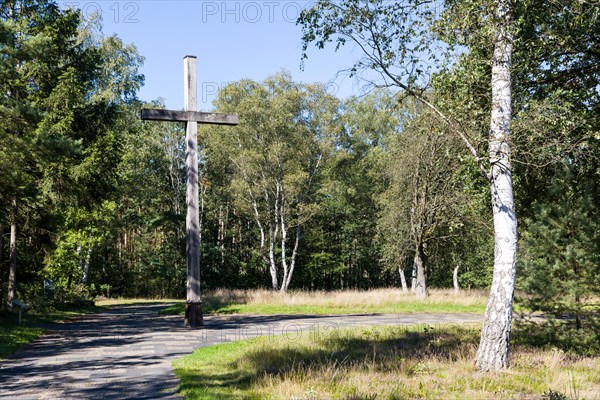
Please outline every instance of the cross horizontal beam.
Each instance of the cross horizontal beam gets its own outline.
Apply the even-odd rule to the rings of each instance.
[[[174,122],[174,121],[189,122],[194,121],[203,124],[226,125],[239,125],[239,119],[237,115],[224,114],[220,113],[212,113],[192,111],[179,111],[160,109],[141,109],[141,119],[144,120],[169,121]]]

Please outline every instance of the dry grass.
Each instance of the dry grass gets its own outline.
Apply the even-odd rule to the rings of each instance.
[[[544,349],[522,346],[513,346],[511,369],[498,373],[484,373],[477,371],[473,363],[479,332],[462,329],[451,329],[441,332],[420,332],[394,327],[390,328],[370,328],[306,334],[301,338],[272,337],[222,345],[216,348],[201,349],[175,363],[178,375],[182,380],[182,388],[187,398],[298,399],[314,400],[337,399],[557,399],[600,399],[600,358],[570,355],[555,349]]]
[[[456,293],[452,290],[433,289],[427,299],[419,300],[413,294],[405,293],[398,289],[378,289],[366,291],[351,290],[337,291],[297,291],[282,293],[269,290],[234,290],[220,289],[205,293],[203,297],[206,310],[210,312],[229,313],[249,313],[266,314],[287,313],[332,314],[362,312],[392,313],[399,312],[473,312],[478,313],[484,311],[488,293],[484,291],[463,291]]]
[[[473,290],[456,293],[452,290],[432,290],[428,299],[417,299],[412,293],[404,293],[398,289],[378,289],[366,291],[349,290],[341,291],[294,291],[286,293],[282,293],[269,290],[239,290],[220,289],[203,293],[203,308],[205,313],[232,314],[259,314],[263,315],[288,314],[326,315],[331,314],[374,313],[404,313],[421,312],[444,313],[484,313],[487,297],[487,292]],[[181,314],[185,311],[181,302],[160,312],[164,314]]]
[[[389,289],[375,289],[367,291],[350,290],[336,291],[294,291],[287,293],[282,293],[269,290],[233,290],[219,289],[208,293],[207,296],[217,298],[224,302],[242,302],[250,305],[269,305],[276,304],[290,306],[321,306],[344,307],[360,306],[366,304],[374,306],[384,306],[402,303],[438,305],[440,304],[473,305],[485,304],[487,299],[487,292],[479,290],[462,291],[457,293],[449,289],[434,289],[430,291],[430,296],[424,300],[417,300],[413,294],[405,293],[398,289],[391,288]]]
[[[152,299],[130,298],[105,298],[97,298],[94,302],[96,306],[111,306],[124,305],[147,304],[170,303],[181,303],[183,300],[171,299]]]

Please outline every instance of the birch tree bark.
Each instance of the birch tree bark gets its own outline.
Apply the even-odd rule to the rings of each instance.
[[[83,271],[82,283],[86,284],[88,279],[89,273],[90,261],[92,249],[91,246],[87,248],[84,262]]]
[[[278,219],[279,209],[280,188],[277,183],[276,188],[275,201],[273,213],[273,218],[268,218],[269,234],[269,258],[270,272],[272,280],[272,284],[273,290],[279,290],[277,271],[277,262],[275,256],[275,245],[279,231],[279,223]],[[270,207],[268,193],[265,189],[265,201],[268,207]]]
[[[492,98],[491,121],[489,136],[490,185],[492,201],[495,243],[493,280],[484,318],[480,343],[477,353],[476,364],[479,369],[485,371],[495,371],[509,367],[509,343],[516,272],[517,232],[517,221],[514,203],[511,161],[510,132],[509,127],[512,113],[511,104],[512,100],[511,83],[512,49],[511,16],[512,6],[511,0],[496,0],[494,46],[492,65]]]
[[[409,291],[407,285],[407,283],[404,269],[403,268],[399,268],[399,273],[401,281],[401,285],[403,293],[408,293]]]
[[[285,192],[282,184],[281,186],[281,199],[279,217],[280,217],[281,235],[281,242],[280,246],[281,254],[281,264],[283,272],[282,280],[282,284],[280,290],[283,293],[287,291],[287,286],[286,284],[288,280],[289,270],[286,254],[287,230],[285,210]],[[278,188],[279,188],[279,183],[277,184]]]
[[[296,263],[297,255],[299,246],[301,227],[299,223],[296,227],[296,234],[294,242],[294,246],[290,258],[290,262],[289,269],[287,269],[287,275],[284,277],[281,290],[283,292],[287,292],[289,286],[293,275]]]
[[[17,201],[16,197],[13,197],[12,201],[10,219],[10,224],[11,228],[10,231],[9,254],[10,263],[8,283],[7,302],[8,307],[12,309],[12,302],[15,298],[16,288],[16,278],[17,256]]]
[[[3,276],[4,269],[3,262],[4,248],[3,250],[4,242],[4,226],[0,224],[0,278],[1,280],[4,275]],[[0,280],[0,298],[3,298],[4,295],[3,290],[3,282]]]
[[[460,290],[460,289],[458,281],[458,273],[460,266],[456,266],[454,270],[453,271],[453,282],[454,290],[457,294]]]

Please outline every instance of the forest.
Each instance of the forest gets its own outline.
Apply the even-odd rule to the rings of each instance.
[[[515,1],[510,22],[511,55],[507,119],[489,121],[496,105],[490,83],[498,70],[493,60],[506,37],[497,34],[502,15],[496,19],[485,1],[449,1],[440,16],[431,19],[432,10],[402,8],[402,2],[321,1],[300,16],[305,47],[297,62],[309,63],[315,48],[356,43],[365,52],[347,72],[364,82],[364,95],[340,99],[328,92],[324,83],[297,83],[287,71],[275,71],[261,81],[244,80],[222,87],[214,103],[214,111],[239,114],[239,127],[202,126],[199,131],[201,254],[202,288],[211,289],[335,290],[398,287],[425,298],[428,287],[452,287],[455,271],[460,288],[491,288],[495,257],[503,251],[496,242],[490,184],[510,175],[519,233],[509,245],[516,254],[516,298],[536,311],[576,315],[577,323],[595,313],[600,287],[600,89],[599,9],[589,1]],[[136,97],[145,80],[139,71],[145,59],[134,46],[102,33],[101,23],[49,1],[1,1],[0,6],[0,212],[0,292],[4,309],[15,297],[35,307],[75,304],[98,297],[184,298],[186,283],[185,242],[185,125],[140,121],[140,108],[163,108],[160,98],[148,104]],[[497,150],[489,132],[510,125],[510,137],[500,137]],[[493,171],[506,155],[508,169]]]

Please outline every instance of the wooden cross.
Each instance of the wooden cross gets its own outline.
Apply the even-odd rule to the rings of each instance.
[[[186,201],[187,205],[186,226],[187,292],[185,316],[185,326],[195,328],[203,325],[200,277],[200,247],[198,185],[197,128],[197,124],[237,125],[239,121],[238,116],[225,114],[196,112],[197,102],[196,57],[187,55],[184,59],[184,111],[178,111],[159,109],[141,109],[141,120],[151,120],[177,122],[186,122]]]

